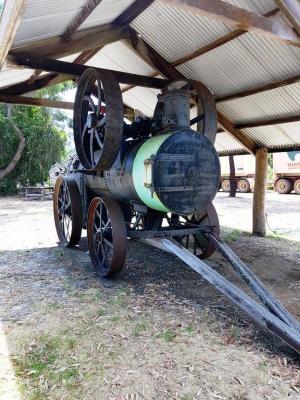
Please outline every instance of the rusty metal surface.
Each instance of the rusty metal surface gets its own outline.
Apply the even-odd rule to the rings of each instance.
[[[90,204],[88,215],[87,234],[89,251],[94,266],[99,275],[103,277],[111,276],[121,271],[125,263],[127,248],[127,243],[126,228],[123,213],[117,201],[107,196],[95,197]]]
[[[81,199],[78,187],[76,181],[69,177],[59,176],[56,181],[53,196],[53,205],[54,217],[57,234],[60,240],[60,244],[66,247],[72,247],[78,244],[81,237],[82,226],[83,222]]]
[[[112,73],[108,71],[103,71],[100,75],[96,70],[89,68],[83,73],[79,82],[76,94],[74,108],[74,139],[77,153],[81,163],[87,170],[94,171],[106,170],[110,168],[115,160],[119,151],[122,138],[123,128],[123,106],[122,97],[119,85]],[[92,96],[96,87],[97,103],[95,105]],[[105,109],[101,106],[105,101]],[[90,107],[92,112],[90,113]]]

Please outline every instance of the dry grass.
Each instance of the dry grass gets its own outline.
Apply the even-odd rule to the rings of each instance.
[[[296,399],[300,390],[300,379],[297,369],[289,365],[287,360],[273,359],[253,349],[253,340],[234,326],[228,326],[214,320],[207,309],[197,310],[189,303],[179,301],[169,293],[154,285],[150,285],[143,296],[121,288],[113,291],[102,288],[97,288],[71,293],[72,309],[68,306],[41,303],[35,314],[35,318],[15,328],[10,337],[10,342],[16,344],[12,358],[24,399],[32,400],[55,399],[133,399],[230,399],[234,400],[279,399]]]

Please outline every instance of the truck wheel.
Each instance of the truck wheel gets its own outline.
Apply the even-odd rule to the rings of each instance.
[[[284,179],[282,178],[278,180],[277,181],[275,185],[275,190],[280,194],[287,194],[291,192],[293,188],[293,185],[291,180],[287,179]]]
[[[221,189],[225,192],[230,192],[230,181],[228,179],[224,179],[221,184]]]
[[[297,179],[294,184],[294,190],[296,194],[300,195],[300,179]]]
[[[243,193],[247,193],[251,192],[250,182],[246,179],[240,179],[238,182],[237,186],[239,191]]]

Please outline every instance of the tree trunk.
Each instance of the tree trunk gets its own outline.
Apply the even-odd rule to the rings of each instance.
[[[19,138],[19,144],[15,154],[14,155],[10,163],[5,168],[0,170],[0,180],[1,180],[7,176],[10,172],[12,172],[18,163],[23,153],[25,146],[25,139],[21,131],[17,126],[15,123],[10,120],[11,123],[13,127]],[[8,108],[8,115],[12,116],[11,115],[11,110],[12,109]]]

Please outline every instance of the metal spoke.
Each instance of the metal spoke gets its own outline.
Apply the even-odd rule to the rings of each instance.
[[[92,128],[90,132],[90,155],[91,165],[93,166],[95,164],[94,155],[93,147],[94,137],[94,129]]]
[[[101,108],[102,96],[101,89],[102,91],[101,87],[101,83],[100,79],[97,78],[97,95],[98,93],[97,100],[98,102],[96,112],[97,117],[99,117],[100,112]]]
[[[83,147],[84,139],[85,135],[88,130],[88,127],[87,122],[86,122],[83,128],[81,139],[82,145]]]
[[[102,144],[98,131],[97,133],[97,129],[95,132],[95,136],[98,144],[101,150],[103,149],[103,142]]]
[[[90,106],[91,106],[92,112],[95,112],[95,105],[91,97],[92,96],[86,95],[85,94],[83,100],[88,101]]]

